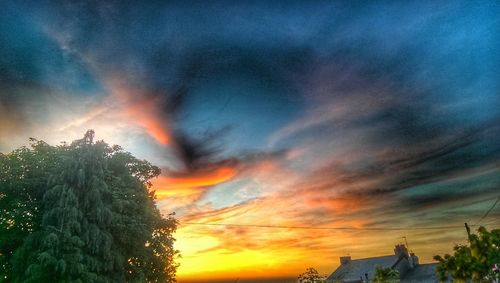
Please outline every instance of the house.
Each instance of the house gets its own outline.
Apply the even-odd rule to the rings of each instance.
[[[394,255],[389,255],[369,258],[357,259],[353,259],[349,256],[344,256],[340,257],[340,265],[331,275],[327,277],[326,282],[331,283],[335,282],[350,283],[370,282],[374,277],[376,268],[379,267],[385,268],[389,267],[399,271],[401,283],[435,283],[439,282],[438,276],[436,272],[437,263],[425,264],[420,264],[417,256],[413,253],[409,253],[405,245],[400,244],[395,246]]]

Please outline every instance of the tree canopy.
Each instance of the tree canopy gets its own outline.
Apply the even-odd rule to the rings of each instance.
[[[456,245],[454,248],[454,255],[445,254],[444,257],[438,255],[433,258],[440,262],[437,270],[441,281],[445,282],[449,275],[456,282],[492,282],[500,278],[500,274],[498,268],[500,261],[500,229],[488,231],[485,227],[479,227],[476,234],[471,234],[467,226],[468,238],[468,245]]]
[[[6,154],[0,154],[0,266],[1,282],[175,282],[176,265],[174,260],[178,252],[173,248],[174,238],[172,238],[178,224],[171,214],[163,218],[156,206],[150,180],[160,174],[160,170],[146,161],[138,159],[118,146],[110,146],[102,141],[93,142],[94,132],[89,130],[83,138],[72,143],[54,146],[32,139],[31,147],[23,147]]]

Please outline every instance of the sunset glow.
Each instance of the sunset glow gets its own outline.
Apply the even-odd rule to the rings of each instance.
[[[179,283],[277,279],[292,283],[307,267],[314,267],[323,275],[330,274],[339,264],[339,256],[358,258],[391,254],[394,245],[406,240],[423,263],[431,262],[434,255],[452,252],[453,244],[465,242],[464,223],[499,227],[500,207],[494,207],[488,216],[478,222],[500,195],[500,119],[498,18],[500,2],[432,1],[362,3],[301,1],[297,2],[164,2],[138,4],[102,1],[58,4],[37,3],[27,4],[10,1],[0,10],[0,153],[6,153],[29,143],[31,137],[55,145],[81,138],[87,129],[94,129],[97,139],[116,145],[161,169],[161,175],[151,181],[158,207],[164,215],[174,215],[179,222],[175,246],[180,252],[177,276]]]
[[[236,174],[235,169],[228,167],[221,167],[208,172],[196,172],[185,176],[173,177],[166,176],[158,179],[154,181],[154,185],[157,191],[163,191],[168,192],[177,189],[186,189],[196,187],[203,187],[216,185],[224,182],[232,178]]]

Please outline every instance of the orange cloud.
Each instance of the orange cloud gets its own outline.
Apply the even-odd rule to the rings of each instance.
[[[191,207],[208,192],[207,188],[223,183],[230,180],[236,176],[238,171],[237,168],[231,165],[226,164],[224,165],[210,167],[212,168],[191,172],[175,173],[168,175],[163,175],[152,181],[153,188],[157,197],[161,202],[159,205],[162,210],[169,213],[173,211],[179,212],[179,209],[183,210],[187,207]]]
[[[132,123],[141,127],[152,137],[159,143],[163,145],[168,145],[172,143],[171,131],[168,123],[168,119],[161,108],[166,105],[166,99],[162,96],[155,95],[146,90],[131,86],[116,78],[107,79],[107,83],[112,99],[117,101],[126,119]]]
[[[370,200],[362,198],[358,196],[350,196],[328,197],[320,197],[314,197],[307,199],[307,204],[312,207],[323,207],[332,211],[338,214],[349,213],[353,213],[365,209],[369,206],[371,207]]]
[[[191,173],[187,174],[183,174],[179,176],[163,176],[155,180],[153,183],[157,190],[172,190],[187,189],[195,187],[204,187],[211,186],[227,181],[236,175],[237,171],[234,167],[227,166],[223,166],[210,170],[205,170]]]

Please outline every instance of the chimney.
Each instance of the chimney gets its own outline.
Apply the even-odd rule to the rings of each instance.
[[[405,245],[401,244],[399,244],[395,246],[394,252],[395,254],[398,258],[403,257],[407,257],[409,256],[408,251]]]
[[[351,261],[351,256],[341,256],[340,259],[340,264],[342,265],[346,264]]]
[[[414,254],[416,253],[411,252],[413,253],[410,253],[411,262],[413,266],[411,267],[415,267],[419,265],[419,258]]]

